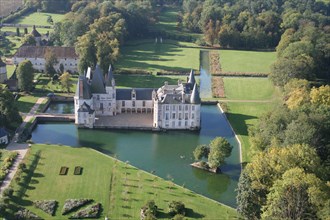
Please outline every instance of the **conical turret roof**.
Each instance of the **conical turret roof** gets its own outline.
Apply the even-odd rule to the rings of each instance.
[[[196,81],[195,79],[194,70],[191,70],[189,77],[188,82],[189,83],[193,85],[195,85]]]
[[[36,29],[35,25],[33,25],[33,29],[31,33],[34,37],[41,37],[41,35]]]
[[[112,67],[111,63],[109,66],[108,73],[107,73],[105,81],[107,87],[108,86],[112,86],[112,79],[114,79]]]
[[[90,89],[90,87],[88,83],[86,78],[83,76],[79,76],[78,82],[77,84],[76,93],[75,95],[80,98],[83,99],[90,99],[92,96]]]
[[[190,97],[190,103],[193,104],[200,104],[201,102],[200,96],[199,93],[197,86],[197,85],[195,82],[193,90]]]
[[[95,71],[93,75],[91,86],[92,93],[101,94],[106,93],[105,86],[105,84],[103,74],[99,66],[97,64],[95,70]]]

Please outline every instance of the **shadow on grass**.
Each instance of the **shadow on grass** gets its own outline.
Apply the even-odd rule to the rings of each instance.
[[[226,115],[230,123],[234,129],[236,134],[239,135],[248,135],[248,124],[246,124],[246,121],[251,119],[255,119],[258,117],[253,116],[240,114],[230,113],[227,112]]]
[[[29,189],[31,190],[36,188],[28,185],[30,184],[32,178],[35,174],[34,172],[37,167],[38,163],[40,159],[40,151],[39,151],[34,154],[34,155],[25,177],[21,179],[24,179],[18,185],[19,188],[17,190],[15,194],[15,195],[17,198],[16,203],[17,201],[20,205],[22,201],[23,202],[22,198],[25,196],[25,193],[27,189]],[[37,176],[43,176],[42,174],[38,174]]]

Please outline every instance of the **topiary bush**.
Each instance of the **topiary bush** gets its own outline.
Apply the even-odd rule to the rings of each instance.
[[[179,201],[173,201],[169,203],[169,214],[171,214],[173,216],[178,214],[185,215],[185,206],[183,202]]]

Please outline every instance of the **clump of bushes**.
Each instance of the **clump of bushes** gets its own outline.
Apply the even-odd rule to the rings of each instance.
[[[93,201],[92,199],[67,199],[65,202],[65,203],[62,210],[62,214],[64,215],[72,211],[76,210],[81,207]]]
[[[71,216],[70,219],[74,219],[89,218],[98,218],[101,207],[101,205],[102,204],[98,203],[94,205],[93,205],[79,211]]]
[[[57,205],[57,201],[53,200],[36,200],[38,201],[34,201],[34,205],[35,207],[40,209],[47,213],[48,213],[48,214],[53,216],[55,213]]]
[[[179,215],[183,215],[184,217],[185,213],[185,206],[183,202],[179,201],[173,201],[169,203],[169,208],[168,206],[169,211],[169,215],[170,214],[173,216]]]
[[[141,209],[140,214],[141,220],[145,220],[148,219],[148,220],[152,219],[156,219],[157,211],[158,207],[155,204],[154,200],[149,200]]]
[[[28,210],[29,209],[21,208],[20,210],[15,213],[15,219],[21,220],[19,219],[26,220],[24,219],[35,220],[41,220],[42,218],[38,216],[34,213]]]

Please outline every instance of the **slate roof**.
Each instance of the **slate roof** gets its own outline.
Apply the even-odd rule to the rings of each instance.
[[[88,112],[89,114],[93,114],[94,112],[93,108],[92,110],[91,108],[85,101],[80,107],[78,110],[78,112]]]
[[[36,29],[35,25],[33,25],[33,29],[31,33],[34,37],[41,37],[41,35]]]
[[[16,57],[29,58],[44,58],[47,49],[51,49],[54,53],[57,58],[58,59],[71,58],[78,59],[79,57],[76,53],[74,47],[69,47],[49,46],[30,46],[22,45],[17,51],[14,56]]]
[[[182,95],[180,94],[167,94],[162,97],[161,102],[165,104],[180,104],[184,103],[182,101]],[[185,103],[189,103],[188,101],[190,100],[185,99]]]
[[[0,56],[0,67],[5,67],[6,65],[2,60]]]
[[[193,90],[190,97],[190,103],[193,104],[200,104],[201,102],[201,101],[199,93],[196,82],[193,89]]]
[[[194,70],[191,70],[188,80],[188,84],[189,83],[193,85],[195,85],[196,82],[195,77]]]
[[[105,94],[106,92],[104,79],[103,74],[99,66],[97,64],[94,72],[91,84],[91,90],[93,94]]]
[[[4,136],[8,135],[8,134],[4,128],[0,128],[0,138],[4,137]]]
[[[152,100],[152,93],[154,89],[152,88],[138,88],[134,89],[136,93],[136,100]],[[132,92],[133,89],[116,89],[116,99],[119,100],[132,100],[131,96]]]
[[[92,96],[90,88],[90,86],[87,81],[87,79],[83,76],[79,76],[78,83],[77,82],[76,94],[74,94],[80,98],[85,99],[90,99]]]
[[[109,67],[108,72],[105,79],[106,86],[112,86],[112,79],[114,78],[113,73],[112,66],[110,63]]]

